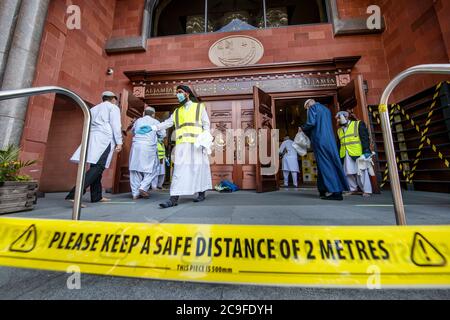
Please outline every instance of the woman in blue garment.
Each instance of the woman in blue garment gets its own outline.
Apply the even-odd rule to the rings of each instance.
[[[328,200],[336,200],[343,201],[342,193],[349,190],[347,182],[338,153],[336,142],[332,125],[332,116],[330,110],[321,104],[312,99],[306,101],[304,106],[307,111],[307,123],[299,128],[299,132],[304,131],[310,138],[317,163],[318,171],[318,179],[317,183],[321,199]]]

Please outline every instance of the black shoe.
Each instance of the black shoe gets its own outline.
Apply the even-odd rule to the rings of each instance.
[[[319,194],[320,199],[322,199],[326,198],[326,193],[324,192],[320,192],[320,196]]]
[[[206,197],[205,196],[205,192],[200,192],[199,191],[198,196],[197,198],[192,201],[194,202],[200,202],[204,201]]]
[[[336,193],[332,194],[326,197],[321,198],[321,199],[326,200],[342,201],[344,200],[342,194],[340,193]]]
[[[170,200],[167,201],[167,202],[159,204],[160,207],[162,208],[166,208],[173,207],[178,205],[175,201],[175,203]]]
[[[171,196],[169,200],[164,203],[160,204],[161,209],[162,208],[166,208],[173,207],[178,205],[179,196]]]

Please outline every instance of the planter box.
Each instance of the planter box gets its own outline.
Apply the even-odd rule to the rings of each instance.
[[[29,182],[0,182],[0,214],[10,213],[23,211],[32,210],[34,205],[37,200],[37,196],[36,198],[38,184],[34,181]]]

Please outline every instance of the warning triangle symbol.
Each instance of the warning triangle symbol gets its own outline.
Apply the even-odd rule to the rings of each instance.
[[[37,240],[37,231],[35,225],[32,225],[26,229],[11,245],[9,249],[10,251],[14,252],[18,252],[29,253],[35,248]]]
[[[411,259],[413,263],[417,266],[424,267],[442,267],[447,265],[447,261],[444,255],[429,241],[420,233],[415,233],[414,236],[411,252]]]

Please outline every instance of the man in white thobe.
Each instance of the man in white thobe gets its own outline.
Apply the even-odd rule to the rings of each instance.
[[[85,193],[88,187],[90,187],[91,198],[91,202],[105,202],[110,200],[102,196],[102,186],[101,181],[104,170],[110,166],[114,151],[121,152],[123,142],[121,128],[121,117],[120,110],[117,105],[118,100],[115,94],[109,91],[105,91],[102,95],[103,102],[96,106],[90,109],[92,122],[91,120],[90,134],[88,146],[87,161],[90,165],[90,169],[86,172],[83,194]],[[78,163],[80,159],[80,155],[81,145],[72,156],[71,161]],[[75,186],[66,197],[66,200],[73,201],[75,192]]]
[[[148,191],[153,180],[159,173],[159,165],[157,149],[157,138],[165,136],[165,131],[152,131],[150,127],[161,123],[158,120],[154,119],[155,109],[151,107],[147,107],[144,112],[144,116],[140,119],[136,120],[132,128],[133,138],[132,146],[130,154],[129,166],[130,174],[130,183],[132,191],[132,195],[134,200],[138,199],[139,197],[148,198],[149,194]]]
[[[282,168],[284,179],[284,187],[289,187],[289,175],[291,173],[294,186],[298,188],[298,173],[300,172],[299,168],[298,157],[297,153],[293,146],[293,142],[288,135],[286,136],[283,142],[280,147],[280,155],[283,155],[282,164]]]
[[[198,123],[193,123],[189,121],[185,123],[178,123],[180,130],[175,130],[177,144],[175,150],[173,175],[170,190],[170,198],[167,202],[159,204],[161,208],[168,208],[178,205],[179,196],[199,194],[193,202],[200,202],[205,200],[205,196],[206,190],[212,189],[212,184],[209,160],[206,150],[202,147],[195,147],[195,139],[199,134],[186,132],[184,128],[188,128],[193,132],[210,131],[210,122],[205,108],[201,105],[189,87],[181,85],[177,87],[177,98],[180,103],[179,107],[167,120],[160,124],[152,127],[153,130],[165,130],[177,124],[176,115],[181,113],[189,117],[189,112],[199,110],[198,119]],[[178,136],[181,132],[185,132],[183,137]]]
[[[370,159],[372,155],[370,148],[370,143],[369,132],[364,122],[362,121],[354,121],[349,119],[349,112],[345,111],[339,111],[336,116],[337,121],[340,128],[338,131],[339,143],[338,148],[340,152],[340,156],[343,163],[344,172],[347,178],[351,193],[356,195],[361,194],[358,190],[358,187],[362,192],[364,197],[369,197],[372,193],[372,187],[368,168],[365,170],[359,170],[357,162],[358,158]]]

